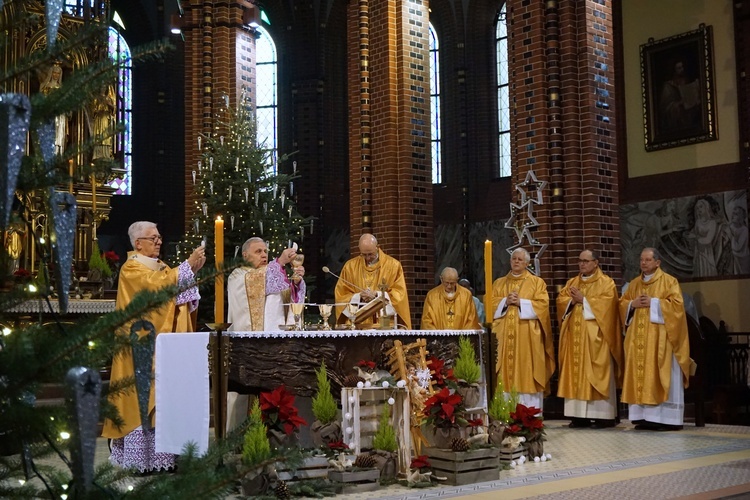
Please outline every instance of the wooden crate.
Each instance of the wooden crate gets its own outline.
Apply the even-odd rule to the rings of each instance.
[[[327,457],[305,457],[301,465],[295,470],[291,470],[283,463],[277,463],[276,468],[279,479],[289,483],[314,479],[326,479],[328,476],[328,468],[329,466]]]
[[[499,478],[500,465],[498,448],[483,448],[462,452],[456,452],[449,450],[430,448],[426,448],[426,453],[431,463],[434,475],[447,478],[446,484],[462,485],[495,480]]]
[[[504,448],[499,448],[499,459],[501,463],[508,464],[512,461],[517,461],[521,456],[526,455],[527,451],[525,445],[522,445],[517,448],[511,450]]]
[[[349,471],[337,471],[333,470],[329,471],[328,476],[329,480],[336,483],[340,483],[336,493],[343,494],[349,494],[377,490],[379,487],[380,470],[376,469],[365,469],[367,470]]]
[[[410,418],[411,409],[409,396],[407,390],[390,387],[386,389],[373,387],[369,388],[348,388],[344,387],[341,394],[342,408],[342,431],[344,435],[344,442],[349,445],[351,454],[359,455],[363,449],[371,449],[373,438],[377,430],[382,412],[390,397],[395,398],[395,404],[390,407],[392,425],[395,429],[399,447],[398,454],[398,465],[399,473],[406,473],[410,464],[411,451]],[[347,433],[347,429],[351,429],[352,433]]]

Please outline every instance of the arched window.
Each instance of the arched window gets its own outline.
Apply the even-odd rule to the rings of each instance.
[[[278,146],[277,133],[278,127],[277,70],[277,55],[275,45],[269,33],[261,27],[255,28],[259,35],[256,40],[256,79],[255,92],[256,104],[257,138],[259,144],[269,151],[269,157],[272,163],[273,174],[277,174]]]
[[[507,177],[511,175],[510,112],[508,70],[508,47],[506,17],[506,8],[504,4],[499,13],[496,25],[496,42],[497,76],[498,122],[498,169],[495,177]]]
[[[436,33],[431,23],[429,26],[430,44],[429,48],[430,60],[430,89],[431,111],[431,138],[432,160],[432,182],[438,184],[443,181],[441,155],[441,137],[440,114],[439,61],[439,47]]]
[[[118,64],[118,76],[115,90],[116,96],[116,122],[124,127],[124,131],[113,139],[115,158],[119,159],[125,172],[122,179],[116,179],[109,185],[116,189],[115,194],[131,194],[132,179],[132,59],[129,46],[118,30],[114,27],[109,27],[109,38],[108,45],[110,58]]]

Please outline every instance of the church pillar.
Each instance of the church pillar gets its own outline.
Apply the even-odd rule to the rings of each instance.
[[[521,183],[532,169],[538,178],[551,183],[543,193],[545,203],[534,207],[534,216],[541,225],[533,234],[541,243],[549,245],[541,257],[541,273],[553,292],[577,272],[577,255],[584,247],[599,251],[602,269],[616,279],[620,279],[620,256],[617,161],[615,125],[613,5],[611,0],[549,0],[543,1],[509,0],[510,35],[512,116],[514,127],[514,183]],[[538,252],[539,247],[524,246]]]
[[[399,259],[404,267],[414,321],[427,291],[434,286],[434,255],[431,172],[429,50],[429,12],[427,2],[416,0],[359,0],[350,4],[348,13],[349,151],[350,207],[350,234],[353,254],[358,254],[357,243],[362,232],[373,232],[386,253]]]

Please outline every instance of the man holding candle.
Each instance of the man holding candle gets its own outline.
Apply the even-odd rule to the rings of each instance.
[[[403,269],[399,261],[389,256],[379,248],[378,242],[374,235],[365,232],[360,238],[358,247],[360,255],[349,260],[344,264],[340,277],[335,288],[336,310],[337,323],[346,323],[348,319],[344,313],[346,309],[342,304],[355,303],[361,307],[376,298],[383,290],[395,313],[398,325],[411,330],[411,322],[409,305]],[[377,327],[372,317],[358,325],[364,329]]]
[[[477,330],[482,328],[477,319],[477,313],[471,292],[458,284],[458,274],[456,268],[447,267],[442,270],[440,278],[441,284],[429,291],[424,302],[421,324],[421,329],[426,330]]]
[[[493,321],[492,330],[495,334],[498,342],[497,373],[507,391],[516,390],[519,394],[519,402],[529,407],[543,408],[543,397],[549,389],[548,385],[555,368],[555,364],[548,296],[546,283],[526,269],[530,260],[530,254],[523,248],[518,248],[510,255],[511,270],[507,275],[496,280],[492,286],[492,312]]]
[[[227,279],[227,289],[229,307],[227,319],[230,324],[229,331],[263,331],[280,330],[281,326],[287,324],[287,316],[284,305],[291,302],[303,304],[306,292],[306,285],[303,279],[289,279],[284,267],[294,261],[298,254],[294,248],[286,248],[278,258],[268,263],[268,249],[265,241],[257,236],[247,240],[242,247],[242,256],[248,265],[234,270]],[[293,268],[294,276],[301,278],[306,274],[302,265]]]
[[[613,280],[600,270],[598,256],[592,250],[584,250],[578,257],[579,275],[569,280],[557,297],[557,312],[560,329],[559,359],[560,373],[557,396],[565,398],[564,415],[572,419],[570,427],[590,427],[593,419],[594,428],[614,427],[617,407],[616,388],[621,385],[623,366],[622,333],[619,318],[617,290]]]
[[[157,309],[144,314],[141,318],[152,324],[156,334],[193,331],[189,314],[197,308],[200,297],[197,287],[193,286],[195,275],[205,264],[205,247],[201,246],[195,249],[190,256],[175,269],[171,269],[158,258],[162,240],[155,223],[140,220],[129,227],[128,234],[134,251],[128,253],[128,258],[120,270],[116,307],[123,310],[138,293],[144,290],[157,291],[165,287],[179,287],[180,293],[174,298]],[[152,419],[151,429],[142,430],[136,390],[111,394],[109,400],[117,409],[124,423],[120,428],[112,420],[105,420],[102,436],[112,439],[110,462],[125,468],[134,468],[142,472],[168,469],[174,466],[176,456],[168,453],[156,453],[153,420],[155,405],[154,385],[152,381],[149,403],[149,413]],[[115,382],[135,376],[132,349],[126,348],[113,359],[110,381]],[[130,335],[130,324],[127,324],[117,335]],[[144,330],[141,335],[149,333]]]

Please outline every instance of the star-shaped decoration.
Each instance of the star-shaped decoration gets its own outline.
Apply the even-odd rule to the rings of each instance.
[[[83,389],[85,394],[96,395],[97,381],[93,378],[91,372],[87,373],[86,381],[82,383]]]
[[[533,170],[529,170],[524,181],[516,185],[516,190],[521,194],[521,206],[524,206],[528,203],[535,203],[540,205],[543,204],[542,194],[541,191],[548,185],[548,181],[542,181],[538,180]]]

